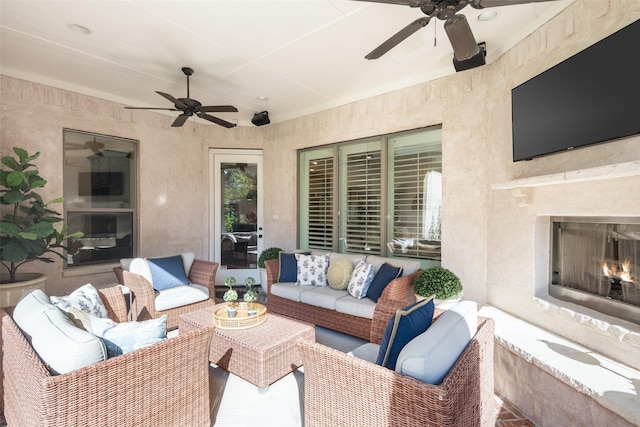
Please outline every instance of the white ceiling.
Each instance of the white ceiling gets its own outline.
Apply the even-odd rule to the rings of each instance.
[[[158,90],[180,98],[186,96],[186,79],[180,68],[186,66],[196,69],[191,81],[190,96],[205,105],[233,104],[239,113],[214,113],[218,117],[242,125],[248,125],[255,112],[268,110],[272,123],[290,119],[455,73],[452,63],[453,52],[440,21],[432,19],[430,23],[379,59],[369,61],[363,57],[389,37],[414,20],[424,16],[419,9],[402,6],[346,0],[250,1],[157,1],[151,0],[129,1],[0,0],[0,70],[3,74],[63,88],[132,106],[170,108],[171,103],[154,92]],[[569,5],[573,0],[557,1],[500,7],[498,17],[488,22],[477,21],[480,11],[467,6],[462,11],[467,17],[478,42],[487,42],[487,63],[492,62],[541,25]],[[78,24],[92,30],[88,36],[70,30],[70,24]]]

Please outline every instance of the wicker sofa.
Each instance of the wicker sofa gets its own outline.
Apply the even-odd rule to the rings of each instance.
[[[276,313],[374,342],[378,342],[389,318],[396,310],[415,302],[415,296],[413,290],[413,284],[420,271],[418,261],[406,261],[376,256],[370,256],[329,253],[331,263],[335,259],[342,257],[347,257],[355,264],[360,258],[377,266],[385,263],[404,267],[404,275],[390,282],[384,289],[383,293],[376,303],[367,300],[370,305],[375,305],[371,316],[364,317],[361,313],[350,313],[302,302],[296,298],[277,295],[272,292],[272,287],[281,285],[293,287],[291,283],[277,283],[280,276],[280,259],[264,261],[267,278],[267,301],[270,312]],[[300,287],[304,292],[309,287]],[[329,294],[332,290],[325,288]]]
[[[494,385],[493,368],[494,320],[479,317],[477,331],[440,385],[429,384],[359,358],[314,342],[299,342],[298,346],[303,359],[305,374],[305,427],[368,425],[400,427],[414,426],[418,427],[428,426],[491,427],[495,425]],[[436,316],[442,312],[436,308]]]
[[[7,311],[0,310],[2,325],[0,337],[3,349],[0,360],[4,374],[4,415],[9,426],[101,426],[210,426],[208,359],[208,350],[213,328],[204,328],[88,366],[61,375],[52,375],[43,363]],[[117,322],[127,321],[127,307],[120,287],[111,287],[98,291],[110,318]]]

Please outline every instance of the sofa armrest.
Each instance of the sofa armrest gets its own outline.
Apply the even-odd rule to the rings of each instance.
[[[133,318],[136,319],[140,318],[142,310],[148,310],[148,313],[141,318],[149,318],[146,316],[156,312],[155,303],[155,292],[151,284],[144,277],[128,271],[123,271],[123,277],[124,285],[128,287],[133,294]]]
[[[400,277],[391,281],[384,289],[381,296],[383,298],[387,298],[393,300],[405,301],[406,305],[415,302],[414,284],[416,279],[422,270],[417,271],[408,275]]]
[[[126,305],[126,301],[123,293],[121,287],[117,286],[112,286],[98,290],[101,300],[105,306],[109,317],[116,322],[124,322],[128,320],[128,311]]]
[[[190,282],[204,286],[206,286],[209,290],[210,297],[213,299],[215,295],[215,278],[219,264],[215,262],[195,259],[188,274]]]
[[[270,289],[272,284],[277,282],[279,277],[280,269],[280,264],[279,260],[275,259],[273,260],[267,260],[264,262],[267,279],[267,295],[270,295]]]

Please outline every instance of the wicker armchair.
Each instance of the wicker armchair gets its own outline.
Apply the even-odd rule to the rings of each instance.
[[[132,315],[135,320],[146,320],[160,317],[165,314],[167,315],[167,329],[173,329],[177,328],[180,315],[211,306],[215,305],[215,278],[218,267],[218,263],[195,259],[188,273],[189,280],[193,283],[205,286],[209,289],[209,299],[199,302],[162,311],[156,310],[155,301],[155,292],[151,284],[143,277],[125,270],[119,267],[113,269],[119,283],[129,288],[133,295],[132,306]]]
[[[430,426],[489,427],[495,425],[493,364],[494,326],[493,320],[480,318],[476,334],[443,381],[441,385],[431,385],[317,343],[303,341],[298,344],[303,360],[305,375],[305,413],[305,427],[324,426]]]
[[[208,351],[213,328],[204,328],[64,374],[52,376],[7,312],[1,309],[4,383],[4,415],[9,426],[31,427],[58,426],[80,426],[99,427],[122,426],[210,426]],[[112,320],[125,321],[127,316],[126,302],[118,286],[99,291]]]

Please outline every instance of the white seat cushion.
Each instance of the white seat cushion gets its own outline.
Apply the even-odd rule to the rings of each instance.
[[[335,310],[337,300],[342,297],[349,294],[346,290],[334,290],[333,288],[326,286],[317,286],[312,289],[308,289],[304,292],[300,294],[300,301],[307,304],[331,310]]]
[[[346,296],[342,297],[336,301],[336,311],[340,313],[349,314],[354,316],[372,319],[376,304],[370,298],[357,299],[347,294]]]
[[[195,303],[207,300],[209,297],[209,291],[207,287],[199,285],[193,284],[192,285],[172,287],[158,292],[160,293],[155,297],[155,307],[157,311],[162,311]]]
[[[379,351],[380,345],[373,343],[366,343],[353,350],[348,353],[349,355],[354,356],[360,359],[365,360],[371,363],[376,363]]]
[[[300,296],[303,292],[312,288],[308,286],[296,286],[295,282],[281,282],[272,284],[271,289],[271,294],[297,302],[301,302]]]
[[[437,385],[441,383],[477,331],[477,304],[472,301],[461,301],[439,316],[427,330],[409,342],[401,351],[398,357],[395,370],[424,382]]]

